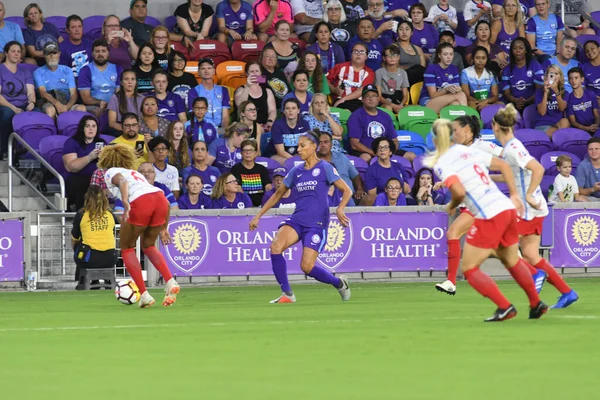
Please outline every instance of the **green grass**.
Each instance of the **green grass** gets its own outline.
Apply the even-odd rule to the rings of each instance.
[[[354,284],[352,301],[342,304],[336,291],[323,285],[295,285],[299,302],[293,305],[268,305],[268,301],[277,295],[276,287],[213,288],[183,289],[174,308],[157,307],[143,310],[118,304],[111,292],[0,293],[0,391],[2,398],[51,399],[211,399],[294,400],[317,399],[372,400],[389,399],[501,399],[506,400],[595,399],[599,357],[600,309],[599,279],[573,279],[569,281],[582,298],[567,310],[552,310],[540,320],[528,321],[528,307],[524,293],[510,280],[499,285],[521,312],[516,319],[492,325],[481,322],[493,312],[494,305],[460,282],[458,296],[452,297],[436,292],[431,284]],[[551,305],[558,293],[547,283],[541,297]],[[152,291],[159,301],[160,291]]]

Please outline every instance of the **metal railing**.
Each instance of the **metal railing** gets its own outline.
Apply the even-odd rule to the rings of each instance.
[[[12,185],[13,181],[13,174],[15,175],[24,183],[49,207],[55,211],[64,212],[66,204],[65,203],[66,188],[64,178],[34,149],[20,137],[17,133],[13,132],[9,137],[8,146],[8,207],[9,211],[13,212],[13,189]],[[13,166],[13,158],[14,142],[15,140],[45,168],[51,174],[58,180],[60,188],[60,206],[58,206],[52,202],[40,191],[17,169]]]

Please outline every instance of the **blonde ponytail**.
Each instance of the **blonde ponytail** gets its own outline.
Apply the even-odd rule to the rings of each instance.
[[[514,126],[517,124],[519,115],[518,112],[512,103],[510,103],[503,108],[499,110],[493,118],[493,121],[499,130],[504,134],[509,134],[513,133]]]
[[[447,119],[438,119],[433,123],[432,130],[434,137],[434,142],[436,146],[436,151],[430,154],[425,160],[424,165],[432,169],[438,161],[441,156],[447,152],[451,145],[452,127],[451,122]]]

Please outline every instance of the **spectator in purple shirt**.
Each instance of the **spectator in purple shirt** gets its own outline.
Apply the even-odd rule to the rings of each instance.
[[[185,210],[190,209],[210,209],[212,205],[212,202],[209,196],[203,193],[203,184],[202,179],[199,175],[193,174],[186,177],[185,184],[188,192],[179,197],[178,202],[179,209]]]
[[[61,53],[59,63],[72,69],[75,78],[79,77],[79,72],[84,66],[88,65],[92,58],[92,44],[90,40],[83,35],[83,20],[77,15],[72,15],[67,18],[66,29],[68,37],[59,44],[59,46]]]
[[[131,33],[128,29],[122,28],[120,19],[115,15],[108,15],[105,19],[103,25],[103,33],[104,39],[109,43],[109,62],[114,64],[123,69],[131,68],[132,62],[138,57],[139,48],[134,41]]]
[[[248,194],[244,193],[236,177],[233,174],[227,173],[220,176],[217,180],[213,188],[211,196],[213,209],[241,209],[254,207]]]
[[[230,46],[236,40],[242,40],[249,41],[258,39],[254,33],[253,14],[252,6],[247,2],[240,0],[223,0],[216,6],[216,16],[218,28],[218,32],[214,38]]]
[[[374,140],[372,144],[373,152],[377,154],[377,159],[368,168],[365,177],[365,188],[367,195],[363,199],[362,204],[367,206],[372,205],[377,195],[385,191],[386,182],[393,177],[398,179],[402,183],[403,193],[410,193],[410,188],[405,180],[406,172],[400,163],[392,161],[392,156],[396,148],[394,142],[384,137],[381,137]]]
[[[434,54],[439,43],[439,34],[436,28],[432,25],[424,21],[427,17],[428,13],[425,7],[422,3],[417,3],[411,7],[410,14],[412,22],[413,32],[411,39],[411,43],[421,48],[427,61]]]
[[[44,21],[44,17],[41,9],[37,3],[31,3],[24,8],[23,17],[27,26],[23,31],[23,35],[28,55],[37,61],[38,65],[44,65],[45,61],[43,53],[43,48],[47,42],[55,42],[59,43],[64,40],[60,35],[57,28],[51,23]]]
[[[217,147],[213,166],[217,167],[222,174],[230,172],[232,167],[242,161],[241,143],[245,140],[250,132],[250,130],[247,125],[241,122],[235,122],[226,128],[224,136],[225,141],[223,145]]]
[[[379,40],[383,47],[385,47],[396,41],[398,37],[396,32],[397,30],[398,22],[391,19],[391,15],[386,15],[384,19],[385,8],[384,4],[384,0],[368,0],[368,10],[369,14],[368,18],[373,22],[374,29],[375,29],[373,37]]]
[[[76,133],[65,142],[63,150],[63,160],[65,168],[70,174],[66,177],[67,207],[70,209],[78,210],[83,207],[85,194],[90,184],[90,180],[94,172],[97,168],[96,164],[101,150],[106,143],[99,135],[99,129],[97,120],[92,116],[86,115],[79,122]]]
[[[167,90],[168,84],[168,73],[160,68],[153,73],[152,80],[154,91],[149,93],[148,95],[153,96],[158,100],[158,110],[157,115],[160,117],[172,122],[175,121],[180,121],[184,124],[187,120],[186,111],[184,100],[178,95]]]
[[[354,47],[357,43],[361,43],[365,45],[367,52],[366,66],[375,71],[381,67],[384,47],[379,39],[375,39],[374,36],[375,29],[372,20],[366,17],[360,19],[357,28],[357,36],[349,40],[346,49],[346,59],[351,61]]]
[[[273,188],[265,192],[262,198],[262,205],[263,207],[266,203],[273,195],[283,184],[285,176],[287,175],[287,171],[285,167],[279,167],[274,170],[273,175],[272,182]],[[280,200],[273,205],[273,208],[295,208],[296,192],[292,189],[288,189],[282,196]]]
[[[283,117],[276,120],[272,128],[272,139],[269,145],[270,154],[275,154],[271,157],[282,165],[288,159],[297,154],[299,137],[310,129],[309,125],[300,114],[300,104],[297,99],[291,98],[285,101],[283,105]]]
[[[551,65],[546,71],[544,81],[544,86],[536,91],[535,104],[537,104],[537,110],[540,116],[535,123],[535,129],[544,131],[550,138],[557,129],[566,128],[570,126],[569,122],[564,116],[564,112],[567,107],[567,103],[569,99],[569,93],[565,91],[564,82],[564,77],[561,68],[555,65]]]
[[[595,93],[600,102],[600,44],[595,40],[589,40],[585,42],[584,47],[585,54],[589,61],[582,66],[585,74],[585,80],[587,88]]]
[[[377,195],[373,206],[402,206],[406,205],[406,198],[403,192],[402,187],[402,183],[397,177],[391,177],[386,183],[385,187],[385,191]]]
[[[527,105],[533,104],[535,98],[536,86],[543,84],[543,72],[542,68],[533,55],[529,42],[524,38],[520,37],[513,40],[510,46],[510,60],[509,64],[502,72],[502,92],[504,93],[505,99],[512,103],[521,113]]]
[[[442,181],[434,182],[433,174],[433,170],[424,167],[417,172],[413,186],[410,192],[410,196],[407,200],[407,205],[420,205],[431,206],[435,204],[441,205],[444,204],[444,195],[439,190],[442,185]]]
[[[567,104],[566,114],[572,127],[584,130],[593,136],[600,132],[599,128],[600,124],[600,116],[599,107],[596,95],[592,91],[584,89],[584,73],[581,68],[575,67],[568,71],[568,78],[573,90],[569,97]]]

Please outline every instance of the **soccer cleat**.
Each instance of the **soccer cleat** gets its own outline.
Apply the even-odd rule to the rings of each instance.
[[[139,302],[139,307],[141,308],[145,308],[150,307],[155,304],[155,300],[154,299],[148,292],[149,291],[145,291],[141,296]]]
[[[493,316],[488,318],[483,321],[485,322],[497,322],[507,320],[513,318],[517,315],[517,311],[515,307],[511,304],[507,309],[502,309],[498,308],[495,312]]]
[[[294,303],[296,302],[296,298],[294,294],[293,294],[290,296],[284,293],[282,293],[282,295],[276,299],[270,301],[270,304],[289,303]]]
[[[565,294],[561,295],[558,299],[557,303],[555,305],[551,306],[552,309],[557,308],[555,309],[565,308],[567,307],[578,300],[579,298],[578,294],[573,290],[571,290],[571,291]]]
[[[530,307],[529,319],[537,319],[541,318],[542,315],[547,312],[548,308],[548,306],[541,301],[534,307]]]
[[[449,280],[447,280],[440,284],[436,284],[435,287],[438,291],[447,293],[448,294],[454,296],[456,293],[456,286]]]
[[[163,301],[163,306],[170,306],[176,302],[176,298],[180,291],[180,287],[173,277],[167,283],[165,289],[165,297]]]
[[[342,299],[342,301],[346,301],[350,300],[351,296],[351,292],[348,283],[348,277],[342,274],[339,278],[343,285],[342,288],[339,288],[338,291]]]
[[[542,270],[538,269],[536,273],[532,276],[532,278],[534,282],[536,290],[538,294],[541,292],[547,276],[546,272]]]

